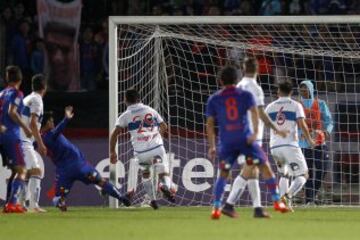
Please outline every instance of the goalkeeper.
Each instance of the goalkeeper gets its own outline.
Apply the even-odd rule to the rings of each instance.
[[[316,195],[319,191],[329,159],[328,150],[326,144],[326,137],[328,140],[333,128],[333,122],[332,117],[326,102],[314,96],[314,84],[310,81],[304,81],[300,83],[300,92],[301,98],[300,100],[304,108],[306,118],[306,122],[313,139],[316,141],[316,147],[312,149],[309,145],[301,131],[300,132],[300,146],[303,150],[309,169],[309,178],[305,186],[305,190],[306,204],[310,205],[315,204]]]

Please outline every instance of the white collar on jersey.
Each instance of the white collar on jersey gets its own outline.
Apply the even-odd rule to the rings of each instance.
[[[289,100],[292,98],[289,96],[282,96],[277,99],[279,100]]]
[[[128,106],[127,108],[130,109],[137,108],[143,106],[143,103],[139,102],[141,103],[136,103]]]

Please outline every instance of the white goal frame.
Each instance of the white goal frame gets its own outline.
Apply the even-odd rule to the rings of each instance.
[[[119,24],[151,24],[160,25],[175,24],[179,25],[212,24],[331,24],[360,23],[360,16],[352,15],[348,15],[344,16],[145,16],[147,17],[141,16],[110,16],[109,19],[109,135],[115,124],[116,119],[118,115],[119,104],[118,99],[118,53],[117,49],[118,33],[117,29]],[[110,164],[110,181],[115,184],[117,180],[117,174],[115,164]],[[118,202],[110,197],[109,206],[113,208],[118,207]]]

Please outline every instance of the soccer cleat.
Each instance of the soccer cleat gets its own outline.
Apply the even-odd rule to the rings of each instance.
[[[23,206],[19,204],[15,204],[7,203],[4,207],[3,212],[6,213],[25,213],[26,211],[26,210]]]
[[[160,188],[160,189],[164,196],[169,202],[174,203],[175,203],[176,199],[175,201],[175,195],[169,190],[168,190],[166,186],[162,185]]]
[[[216,220],[220,219],[221,214],[221,210],[218,208],[213,208],[211,215],[211,219]]]
[[[157,200],[153,200],[150,202],[150,206],[155,210],[157,210],[159,207],[156,201]]]
[[[235,210],[233,205],[226,203],[222,209],[221,212],[222,213],[227,216],[233,218],[238,218],[239,216],[237,212]]]
[[[124,205],[124,206],[128,207],[131,206],[131,202],[129,198],[128,198],[126,194],[125,195],[119,198],[119,201],[123,203]]]
[[[286,194],[282,196],[281,199],[281,200],[291,212],[294,212],[294,210],[292,206],[292,199]]]
[[[271,215],[261,207],[256,207],[258,208],[254,208],[254,218],[271,218]]]
[[[273,207],[274,205],[274,210],[277,211],[281,212],[282,213],[286,213],[290,211],[285,204],[281,201],[276,201],[275,203],[274,201]]]

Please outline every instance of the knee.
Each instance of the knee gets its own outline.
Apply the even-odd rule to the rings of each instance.
[[[241,176],[246,179],[251,179],[249,178],[255,179],[253,178],[258,178],[259,172],[259,170],[257,166],[253,165],[249,166],[250,165],[245,165],[241,173]]]
[[[29,175],[27,176],[37,176],[41,177],[42,176],[42,172],[40,168],[33,168],[29,170],[28,170],[27,174]]]
[[[151,174],[150,175],[150,171],[146,170],[142,172],[142,178],[145,179],[149,179]]]

